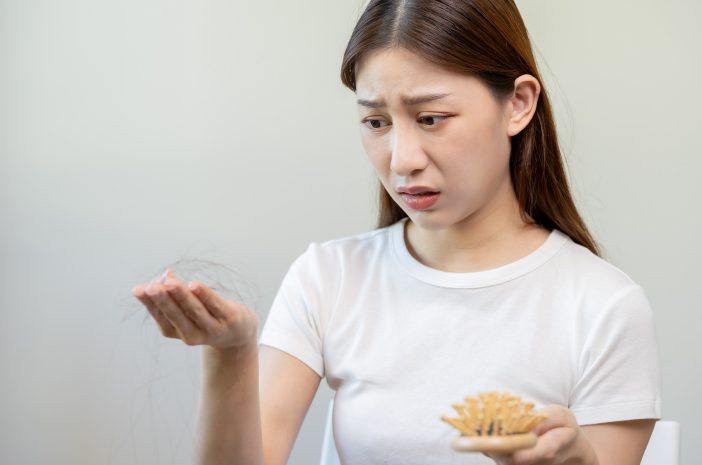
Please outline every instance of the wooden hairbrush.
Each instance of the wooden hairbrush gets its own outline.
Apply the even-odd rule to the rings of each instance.
[[[535,404],[531,402],[522,402],[521,397],[511,395],[507,393],[490,392],[479,394],[479,400],[474,397],[464,397],[465,404],[451,404],[461,418],[450,418],[444,415],[440,418],[460,431],[461,435],[452,439],[451,446],[454,450],[462,452],[490,452],[509,453],[522,449],[531,448],[536,444],[537,436],[531,430],[542,421],[547,418],[547,414],[531,412]]]

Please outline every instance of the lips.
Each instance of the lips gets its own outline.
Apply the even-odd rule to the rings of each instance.
[[[419,211],[427,209],[438,203],[440,192],[429,187],[423,186],[413,186],[411,187],[398,187],[397,190],[400,194],[403,201],[409,208]]]

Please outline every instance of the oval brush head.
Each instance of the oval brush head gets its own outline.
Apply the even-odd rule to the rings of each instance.
[[[466,452],[499,452],[508,453],[521,449],[533,447],[538,439],[534,433],[528,432],[547,417],[544,413],[535,413],[531,412],[535,404],[531,402],[522,402],[521,397],[511,395],[507,393],[490,392],[479,394],[479,399],[472,397],[464,397],[465,403],[451,405],[459,414],[460,418],[441,417],[442,420],[452,425],[463,434],[453,439],[451,445],[454,450]]]
[[[537,438],[536,434],[530,432],[528,433],[511,435],[507,436],[459,436],[454,438],[451,443],[451,446],[454,450],[462,452],[493,452],[510,453],[522,449],[531,448],[536,444]]]

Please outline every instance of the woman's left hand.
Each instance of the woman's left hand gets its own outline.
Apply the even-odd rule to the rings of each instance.
[[[485,453],[499,465],[554,465],[567,464],[598,465],[599,463],[594,449],[580,428],[573,413],[567,408],[556,405],[549,405],[539,411],[547,414],[548,418],[536,426],[533,431],[538,437],[537,443],[533,448],[521,450],[509,455],[490,453]]]

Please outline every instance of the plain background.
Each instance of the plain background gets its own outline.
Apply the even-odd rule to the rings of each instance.
[[[362,0],[307,1],[159,0],[0,0],[0,463],[16,465],[190,464],[193,423],[198,394],[199,350],[163,337],[130,296],[130,289],[183,258],[210,260],[231,267],[237,274],[215,268],[216,279],[239,285],[241,298],[264,317],[286,269],[308,244],[368,231],[375,221],[375,178],[359,142],[354,94],[342,87],[338,76],[342,52],[363,6]],[[702,436],[702,381],[701,216],[702,38],[702,1],[521,0],[517,1],[542,61],[546,85],[553,99],[577,202],[614,263],[644,287],[654,309],[664,380],[664,418],[680,421],[683,434],[683,465],[696,463],[695,439]],[[294,449],[290,464],[315,464],[319,458],[326,403],[333,394],[323,381]]]

